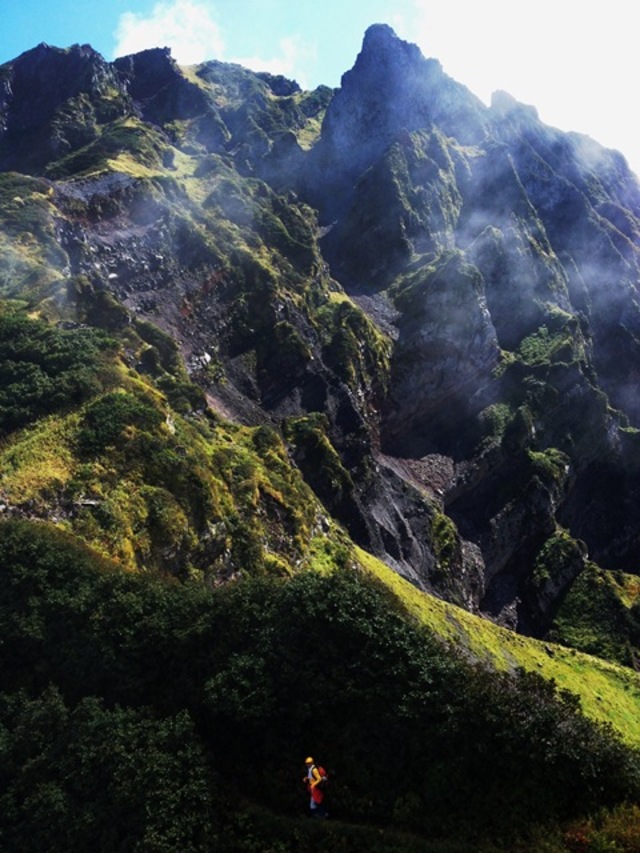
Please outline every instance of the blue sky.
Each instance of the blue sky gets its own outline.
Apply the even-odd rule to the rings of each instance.
[[[240,63],[256,70],[269,70],[295,78],[306,88],[322,83],[338,87],[341,74],[352,66],[367,26],[375,22],[389,23],[401,37],[419,44],[424,54],[441,60],[445,71],[488,103],[492,91],[503,88],[519,100],[536,106],[542,120],[561,129],[586,133],[604,145],[620,149],[640,175],[640,124],[635,91],[640,70],[635,5],[627,0],[592,0],[451,0],[0,0],[0,64],[43,41],[60,47],[87,42],[109,59],[151,46],[170,45],[177,61],[188,64],[213,58]]]

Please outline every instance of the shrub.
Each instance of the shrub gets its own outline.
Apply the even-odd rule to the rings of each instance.
[[[563,643],[576,649],[627,665],[632,663],[629,645],[630,640],[637,643],[638,635],[634,628],[633,610],[627,610],[607,572],[602,571],[595,564],[589,563],[572,585],[556,613],[549,635],[549,639]]]
[[[3,313],[0,309],[0,434],[19,428],[40,417],[78,404],[101,390],[99,369],[107,353],[116,349],[116,342],[99,331],[87,329],[64,330],[52,327],[42,321],[31,319],[19,313]]]
[[[127,428],[132,427],[148,432],[156,431],[164,420],[162,412],[147,402],[128,392],[112,392],[91,403],[85,412],[83,425],[79,434],[79,443],[83,452],[93,455],[103,453],[108,447],[117,447],[125,441]]]
[[[74,707],[67,706],[56,688],[49,688],[40,696],[30,699],[26,694],[0,695],[0,731],[4,736],[3,758],[7,769],[0,804],[2,815],[2,839],[6,850],[65,852],[95,850],[106,851],[139,850],[167,853],[178,850],[188,853],[210,850],[214,833],[211,778],[202,748],[188,714],[184,711],[168,718],[158,718],[151,709],[106,708],[102,701],[88,697]]]
[[[134,833],[171,832],[156,813],[155,795],[176,817],[176,829],[190,839],[208,831],[207,810],[201,813],[204,749],[228,788],[281,813],[299,814],[305,795],[300,786],[301,760],[311,752],[332,772],[332,815],[353,821],[399,822],[425,835],[508,838],[538,822],[573,816],[639,796],[638,758],[605,727],[585,719],[575,698],[534,674],[499,674],[471,665],[413,624],[388,590],[347,569],[326,577],[307,572],[288,581],[265,578],[233,584],[208,593],[202,588],[119,572],[59,531],[38,523],[4,522],[0,537],[3,606],[0,610],[0,665],[8,691],[27,689],[36,696],[53,683],[62,697],[47,702],[55,711],[46,726],[32,723],[32,745],[27,744],[14,720],[2,732],[4,787],[11,793],[1,816],[10,833],[44,825],[46,816],[58,827],[69,812],[74,834],[84,842],[99,831],[112,843],[110,810],[130,807],[122,821]],[[90,727],[105,742],[104,756],[85,739]],[[178,781],[174,799],[164,781],[172,776]],[[100,774],[106,768],[111,779],[105,790]],[[242,813],[236,810],[224,819],[232,823]],[[139,849],[172,849],[165,843]],[[194,799],[182,798],[182,790],[194,791]],[[194,737],[189,717],[196,721],[198,739]],[[73,838],[60,834],[73,850]],[[93,800],[110,808],[95,810]]]

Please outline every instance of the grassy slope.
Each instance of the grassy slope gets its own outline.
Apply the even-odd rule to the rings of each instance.
[[[580,696],[585,712],[594,718],[610,721],[630,743],[640,744],[640,676],[632,671],[551,643],[541,643],[516,635],[444,602],[421,593],[381,563],[361,552],[361,562],[396,592],[418,618],[430,625],[446,640],[468,649],[470,654],[499,668],[523,667],[537,671]],[[47,185],[36,180],[10,175],[3,177],[2,192],[14,231],[0,234],[1,244],[13,252],[6,268],[0,267],[0,284],[14,278],[29,280],[29,286],[38,286],[40,278],[57,279],[57,267],[65,260],[57,255],[52,229],[53,210]],[[76,416],[54,416],[13,443],[5,444],[0,451],[4,469],[0,487],[27,500],[61,490],[78,471],[72,448],[77,427]],[[198,159],[176,149],[171,169],[164,168],[160,155],[164,141],[137,120],[128,118],[113,123],[91,147],[96,160],[90,157],[88,175],[104,169],[146,178],[168,175],[181,182],[192,202],[203,203],[225,170],[221,160],[216,174],[201,179],[194,174]],[[562,342],[539,335],[530,337],[520,355],[533,364]],[[312,143],[323,112],[319,110],[297,134],[306,147]],[[202,444],[189,425],[180,423],[183,438],[190,447]],[[253,201],[254,183],[239,180],[238,193],[248,202]],[[317,564],[330,561],[321,548],[310,549]],[[622,589],[632,603],[638,593],[631,580]],[[133,144],[138,157],[134,158],[118,145]],[[328,293],[330,301],[347,301],[342,294]],[[193,72],[188,78],[209,89]],[[243,445],[238,434],[224,439]],[[231,236],[237,238],[233,223],[226,223]],[[73,153],[73,163],[80,165],[79,152]],[[301,93],[295,100],[299,101],[309,93]],[[238,455],[248,451],[240,446]],[[244,441],[250,443],[250,436],[244,435]]]
[[[590,717],[602,722],[609,722],[631,746],[640,746],[640,673],[558,645],[521,636],[420,591],[376,558],[358,548],[358,558],[364,568],[393,590],[417,619],[430,627],[447,642],[467,650],[472,657],[499,669],[522,667],[527,670],[536,671],[545,678],[554,679],[560,688],[568,690],[579,696],[584,712]]]

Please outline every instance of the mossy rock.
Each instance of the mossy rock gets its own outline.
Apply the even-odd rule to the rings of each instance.
[[[548,635],[550,639],[599,657],[626,665],[632,664],[638,653],[638,634],[635,618],[623,602],[611,574],[590,563],[572,585],[557,612]]]
[[[329,425],[326,415],[313,414],[302,417],[287,419],[284,425],[284,437],[291,446],[294,458],[304,475],[306,480],[329,511],[342,515],[351,511],[354,497],[354,484],[351,476],[343,464],[339,455],[333,446],[327,434]]]

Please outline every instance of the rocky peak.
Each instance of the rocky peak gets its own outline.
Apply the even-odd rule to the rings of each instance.
[[[262,72],[256,72],[255,76],[266,83],[271,91],[277,96],[282,97],[287,97],[295,94],[301,92],[301,88],[297,82],[288,78],[280,74],[275,75],[269,72],[264,71]]]
[[[3,83],[0,93],[0,168],[38,172],[46,162],[88,142],[96,135],[95,124],[112,116],[113,112],[126,107],[126,94],[111,64],[89,45],[76,45],[62,49],[42,43],[4,66]]]
[[[176,62],[172,59],[170,47],[150,49],[116,59],[113,65],[128,82],[130,93],[134,99],[146,99],[153,95],[159,89],[175,81],[180,75]]]
[[[376,23],[366,31],[361,50],[352,69],[343,75],[340,88],[328,108],[323,125],[321,142],[317,155],[327,185],[331,187],[330,198],[336,200],[336,185],[352,185],[359,175],[377,160],[389,146],[404,133],[439,125],[446,134],[454,136],[462,142],[473,142],[483,137],[486,131],[486,107],[464,87],[447,76],[437,60],[425,58],[418,47],[399,38],[389,26]]]
[[[35,48],[22,54],[9,67],[11,97],[5,107],[8,111],[7,123],[17,131],[37,125],[51,116],[62,103],[84,91],[104,91],[111,85],[117,85],[112,68],[90,45],[75,45],[65,50],[42,43]]]
[[[385,70],[390,70],[396,75],[401,71],[402,66],[407,67],[414,63],[418,64],[426,62],[417,45],[406,42],[399,38],[389,25],[377,23],[370,26],[365,32],[361,51],[356,60],[355,69],[361,70],[363,66],[370,66],[374,73],[380,73]],[[436,60],[430,60],[431,63],[441,69],[440,63]]]
[[[117,59],[113,62],[114,67],[120,75],[131,97],[136,104],[143,118],[155,123],[159,123],[176,118],[181,120],[198,115],[205,111],[208,105],[208,100],[204,92],[195,84],[186,79],[171,54],[170,47],[149,49]]]

